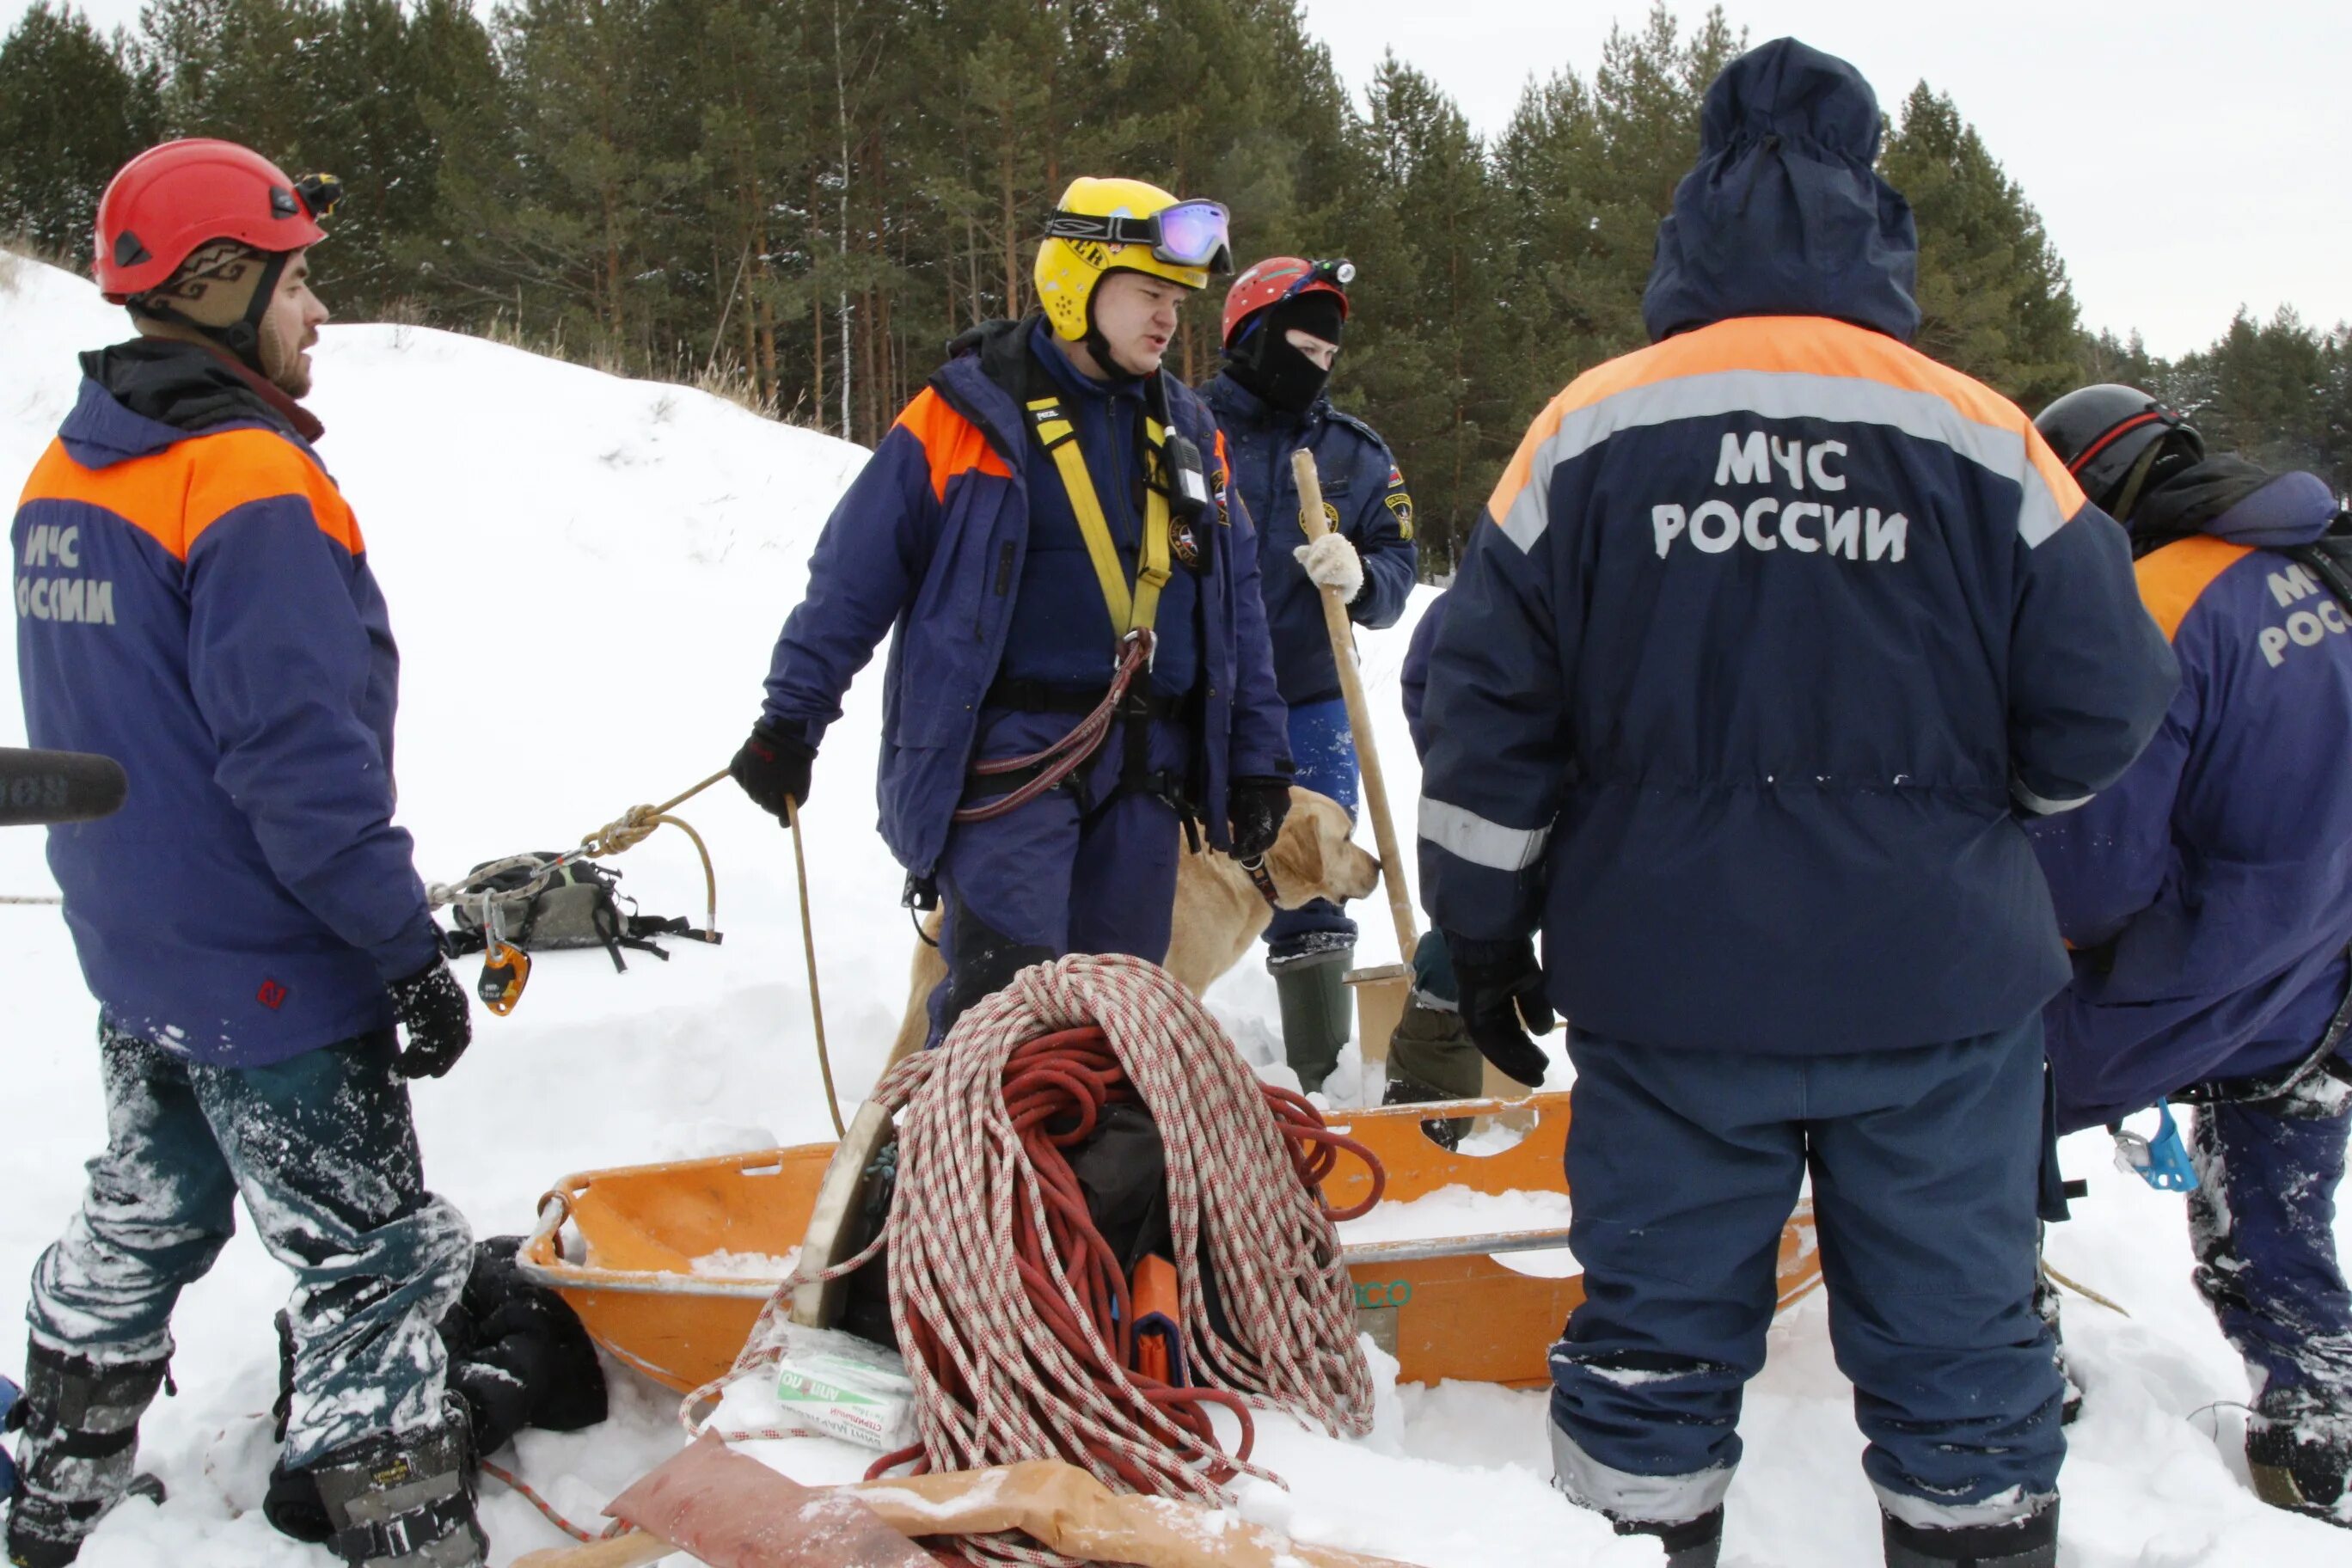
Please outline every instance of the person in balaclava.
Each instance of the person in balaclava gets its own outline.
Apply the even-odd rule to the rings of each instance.
[[[2244,1445],[2250,1471],[2264,1501],[2342,1526],[2352,1465],[2352,1295],[2339,1260],[2334,1219],[2352,1124],[2352,1061],[2344,1049],[2352,1017],[2352,528],[2327,483],[2309,472],[2273,473],[2237,454],[2208,454],[2200,433],[2179,413],[2138,388],[2101,384],[2055,400],[2035,423],[2087,493],[2127,526],[2141,596],[2179,658],[2183,684],[2156,739],[2125,776],[2084,808],[2029,828],[2072,952],[2073,981],[2044,1012],[2059,1132],[2110,1123],[2165,1100],[2196,1106],[2188,1146],[2199,1184],[2187,1202],[2198,1286],[2246,1366],[2254,1390]]]
[[[1342,347],[1354,269],[1349,263],[1275,256],[1244,270],[1228,290],[1223,315],[1223,365],[1202,390],[1226,439],[1234,485],[1263,533],[1261,580],[1277,683],[1289,712],[1289,740],[1300,785],[1329,796],[1354,813],[1358,801],[1357,757],[1319,595],[1327,588],[1339,595],[1353,624],[1378,630],[1397,623],[1416,577],[1412,500],[1389,448],[1369,424],[1333,406],[1325,390]],[[1295,910],[1276,910],[1266,931],[1267,967],[1276,981],[1286,1058],[1308,1090],[1321,1087],[1349,1037],[1349,1004],[1342,978],[1352,963],[1358,927],[1338,905],[1318,899]],[[1474,1052],[1433,1053],[1423,1081],[1391,1064],[1391,1099],[1429,1100],[1475,1095],[1482,1075]],[[1301,524],[1292,455],[1303,448],[1314,454],[1329,533],[1309,543]]]
[[[2042,1009],[2070,972],[2024,822],[2075,808],[2122,775],[2163,721],[2178,670],[2133,585],[2127,545],[2014,404],[1915,349],[1916,236],[1908,205],[1875,171],[1883,125],[1874,94],[1852,65],[1783,37],[1730,62],[1705,95],[1698,160],[1661,225],[1643,309],[1652,344],[1579,375],[1533,422],[1470,538],[1429,663],[1420,843],[1423,899],[1447,938],[1465,1028],[1498,1069],[1539,1085],[1549,1060],[1528,1034],[1566,1015],[1576,1102],[1565,1170],[1587,1292],[1550,1354],[1555,1483],[1626,1532],[1660,1537],[1675,1568],[1718,1561],[1744,1384],[1763,1365],[1782,1230],[1809,1175],[1837,1363],[1851,1380],[1890,1568],[2053,1568],[2057,1557],[2062,1386],[2050,1332],[2033,1310],[2044,1110]]]
[[[883,836],[907,872],[909,901],[939,899],[946,975],[930,999],[931,1043],[1024,968],[1076,952],[1165,959],[1185,833],[1244,860],[1273,847],[1290,803],[1290,763],[1264,625],[1255,528],[1228,484],[1223,443],[1199,396],[1162,366],[1184,301],[1230,263],[1225,209],[1132,179],[1080,177],[1065,191],[1035,255],[1036,313],[971,329],[883,437],[819,536],[803,599],[787,616],[772,654],[762,711],[730,769],[751,800],[784,821],[806,803],[816,752],[855,675],[889,636],[878,785]],[[1108,704],[1108,730],[1087,724]]]
[[[346,1563],[469,1568],[488,1552],[472,1505],[465,1416],[446,1397],[442,1320],[466,1281],[470,1239],[463,1215],[425,1186],[406,1084],[448,1072],[470,1040],[469,1000],[444,962],[408,834],[393,824],[397,652],[355,515],[317,453],[323,426],[301,404],[325,308],[309,287],[309,257],[341,187],[324,176],[296,180],[259,153],[227,142],[190,139],[149,149],[117,173],[97,212],[96,281],[140,335],[83,356],[79,397],[26,483],[14,525],[21,696],[31,745],[111,755],[130,776],[128,801],[110,819],[50,830],[49,857],[85,978],[100,1003],[98,1048],[110,1127],[80,1209],[34,1268],[25,1394],[12,1411],[22,1480],[5,1527],[8,1563],[25,1568],[66,1564],[133,1484],[139,1418],[168,1375],[174,1303],[228,1242],[240,1194],[263,1245],[297,1277],[287,1311],[292,1396],[281,1464],[311,1484],[333,1549]]]

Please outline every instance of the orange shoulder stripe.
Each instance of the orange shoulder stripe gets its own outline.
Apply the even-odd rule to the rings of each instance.
[[[934,497],[943,502],[949,484],[958,475],[975,468],[984,474],[1009,479],[1011,473],[981,430],[928,386],[903,410],[897,422],[919,440],[926,453]]]
[[[97,507],[149,534],[171,555],[184,561],[201,533],[237,507],[279,497],[298,497],[307,503],[320,531],[355,555],[365,548],[355,517],[330,479],[298,448],[268,430],[241,429],[193,437],[154,453],[100,468],[85,468],[72,458],[60,440],[53,441],[29,478],[22,500],[75,501]]]
[[[1903,391],[1930,395],[1948,405],[1958,417],[2023,438],[2028,460],[2051,491],[2063,517],[2071,518],[2084,501],[2082,491],[2021,408],[1983,384],[1881,333],[1836,321],[1808,317],[1758,317],[1729,320],[1676,336],[1604,363],[1577,378],[1536,418],[1489,502],[1490,513],[1501,520],[1528,481],[1535,453],[1569,416],[1630,391],[1683,378],[1728,373],[1796,374],[1864,380]]]
[[[2174,640],[2185,618],[2214,580],[2252,552],[2251,548],[2200,534],[2166,546],[2137,561],[2134,569],[2144,605],[2169,641]]]

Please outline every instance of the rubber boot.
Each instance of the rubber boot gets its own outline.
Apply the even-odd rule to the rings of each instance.
[[[314,1483],[331,1533],[328,1544],[347,1568],[484,1568],[489,1545],[477,1520],[473,1492],[474,1463],[461,1410],[452,1405],[448,1421],[429,1432],[376,1438],[340,1450],[300,1472]]]
[[[2059,1503],[2054,1500],[2023,1518],[2003,1523],[1952,1529],[1929,1529],[1912,1525],[1883,1511],[1883,1542],[1886,1568],[2056,1568]]]
[[[2345,1528],[2347,1522],[2338,1512],[2352,1469],[2352,1423],[2305,1389],[2267,1393],[2258,1401],[2247,1430],[2245,1452],[2254,1489],[2263,1502]]]
[[[25,1390],[9,1415],[9,1423],[21,1431],[17,1457],[20,1488],[10,1505],[5,1533],[7,1561],[16,1568],[58,1568],[76,1560],[82,1545],[107,1512],[135,1491],[161,1500],[161,1485],[134,1472],[139,1421],[165,1380],[166,1357],[101,1367],[85,1358],[51,1351],[37,1342],[28,1347]]]
[[[1432,1005],[1416,991],[1411,997],[1391,1041],[1388,1081],[1382,1102],[1386,1106],[1479,1098],[1484,1089],[1484,1063],[1465,1030],[1458,1010]],[[1423,1134],[1448,1152],[1455,1150],[1471,1128],[1471,1118],[1428,1120],[1420,1124]]]
[[[1618,1535],[1657,1538],[1664,1549],[1666,1568],[1717,1568],[1725,1518],[1724,1509],[1719,1505],[1707,1513],[1690,1521],[1669,1522],[1629,1520],[1603,1512]]]
[[[1286,1060],[1307,1092],[1318,1089],[1332,1071],[1351,1034],[1350,1004],[1343,976],[1353,964],[1353,948],[1334,948],[1268,964],[1276,984]]]

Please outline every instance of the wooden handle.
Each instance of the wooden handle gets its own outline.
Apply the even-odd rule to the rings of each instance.
[[[667,1541],[643,1531],[633,1531],[624,1535],[576,1547],[542,1549],[519,1558],[511,1568],[643,1568],[683,1550]]]
[[[1370,712],[1355,656],[1351,626],[1337,591],[1325,586],[1319,594],[1360,764],[1366,809],[1370,817],[1381,866],[1381,878],[1394,921],[1402,963],[1411,964],[1417,941],[1417,924],[1407,893],[1383,775],[1378,757]],[[1325,516],[1318,476],[1311,451],[1302,448],[1293,452],[1292,463],[1300,501],[1300,525],[1310,543],[1331,531]]]

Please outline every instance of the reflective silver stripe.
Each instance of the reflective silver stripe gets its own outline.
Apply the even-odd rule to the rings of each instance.
[[[2043,797],[2033,792],[2019,778],[2011,777],[2011,792],[2013,799],[2029,813],[2040,816],[2052,816],[2073,811],[2089,803],[2095,796],[2090,795],[2069,799],[2055,800]]]
[[[1633,1521],[1675,1524],[1699,1519],[1721,1504],[1733,1478],[1733,1467],[1721,1464],[1696,1473],[1675,1476],[1647,1476],[1619,1470],[1594,1458],[1554,1424],[1549,1432],[1555,1468],[1553,1485],[1578,1505]]]
[[[1558,431],[1538,446],[1530,463],[1528,482],[1499,523],[1524,552],[1532,549],[1548,526],[1544,493],[1552,470],[1621,432],[1679,420],[1745,414],[1769,419],[1815,418],[1831,423],[1886,426],[1916,438],[1936,442],[2023,489],[2018,528],[2028,547],[2038,546],[2068,521],[2040,474],[2026,458],[2024,429],[2010,430],[1978,423],[1936,393],[1901,388],[1868,378],[1792,372],[1738,370],[1689,375],[1632,388],[1564,416]]]
[[[1956,1530],[2011,1524],[2033,1516],[2055,1501],[2056,1493],[2028,1494],[2020,1484],[1973,1503],[1944,1503],[1895,1491],[1874,1481],[1872,1485],[1885,1513],[1917,1530]]]
[[[1507,872],[1518,872],[1536,863],[1542,856],[1550,828],[1521,830],[1496,824],[1460,807],[1424,795],[1420,799],[1418,828],[1419,837],[1474,864]]]
[[[1538,466],[1530,469],[1530,478],[1513,502],[1507,515],[1496,520],[1506,535],[1526,554],[1541,537],[1548,525],[1547,476],[1549,465],[1542,464],[1539,454]]]

